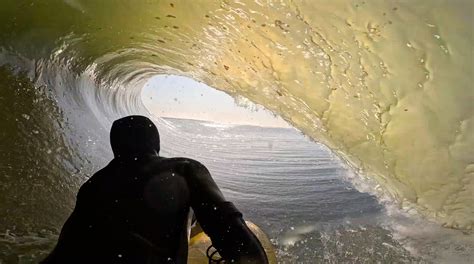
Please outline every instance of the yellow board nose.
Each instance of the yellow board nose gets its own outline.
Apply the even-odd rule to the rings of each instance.
[[[189,242],[188,255],[188,264],[208,264],[209,260],[206,254],[207,249],[212,243],[209,237],[197,226],[191,230],[192,236]],[[267,235],[256,225],[250,221],[246,221],[247,225],[257,237],[263,246],[270,264],[276,264],[277,260],[274,248]]]

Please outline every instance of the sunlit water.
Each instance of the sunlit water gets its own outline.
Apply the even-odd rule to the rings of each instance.
[[[171,156],[187,156],[199,160],[209,167],[212,174],[228,199],[234,202],[244,213],[245,217],[261,226],[269,235],[277,248],[280,261],[284,263],[349,262],[377,262],[407,261],[415,259],[397,242],[393,240],[390,232],[381,227],[380,218],[384,210],[374,196],[357,191],[347,179],[348,170],[322,145],[311,141],[294,129],[282,128],[268,128],[253,126],[225,125],[194,120],[166,119],[167,130],[162,130],[164,154]]]

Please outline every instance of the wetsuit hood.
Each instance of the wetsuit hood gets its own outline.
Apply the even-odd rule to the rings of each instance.
[[[142,116],[135,115],[133,116],[128,116],[114,121],[111,129],[110,136],[111,145],[115,158],[135,158],[147,155],[158,155],[160,148],[160,141],[158,129],[149,118]]]

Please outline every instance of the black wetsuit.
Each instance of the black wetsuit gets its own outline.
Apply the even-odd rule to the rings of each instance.
[[[260,243],[246,225],[240,213],[231,203],[227,202],[205,167],[195,160],[184,158],[165,158],[158,156],[160,142],[157,129],[148,118],[140,116],[131,116],[114,121],[111,132],[111,143],[115,158],[106,167],[99,171],[83,184],[77,196],[76,207],[63,227],[56,248],[42,263],[78,263],[186,263],[187,259],[188,219],[190,208],[194,210],[196,217],[203,229],[210,237],[219,253],[229,262],[246,263],[267,263],[266,256]]]

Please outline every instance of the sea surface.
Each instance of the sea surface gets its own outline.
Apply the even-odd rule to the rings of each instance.
[[[206,165],[227,199],[233,202],[243,213],[245,218],[259,225],[267,234],[274,245],[279,263],[473,263],[473,243],[470,234],[444,228],[412,211],[401,209],[395,201],[380,196],[375,191],[378,187],[375,182],[355,172],[323,145],[313,141],[294,128],[276,128],[242,125],[232,125],[185,119],[157,118],[155,122],[160,130],[162,148],[161,155],[168,157],[182,156],[196,159]],[[104,139],[98,140],[91,136],[82,147],[84,154],[98,161],[94,164],[85,162],[71,175],[57,174],[57,168],[44,169],[33,174],[32,168],[5,175],[3,188],[8,191],[11,202],[21,198],[22,202],[15,207],[6,207],[7,203],[1,204],[8,209],[6,215],[11,222],[1,222],[8,227],[0,236],[0,263],[37,263],[47,255],[55,244],[63,222],[74,206],[75,194],[80,184],[109,161],[110,153],[108,142]],[[44,155],[36,157],[52,163],[57,159],[66,163],[75,158],[66,155],[59,150],[45,151]],[[72,181],[69,192],[64,192],[65,184],[49,180],[60,177]],[[52,202],[50,207],[32,206],[42,200]],[[55,195],[65,195],[64,200],[49,198],[49,192]],[[32,212],[23,217],[22,211]],[[48,219],[56,220],[46,225]],[[65,208],[63,213],[56,208]],[[31,190],[23,186],[34,186]],[[24,185],[13,185],[19,182]]]
[[[323,145],[312,141],[293,128],[275,128],[241,125],[229,125],[186,119],[165,119],[161,126],[163,156],[184,156],[197,159],[207,166],[226,197],[233,202],[243,211],[245,219],[255,222],[268,234],[275,246],[281,263],[314,263],[409,262],[417,260],[398,242],[394,240],[390,231],[382,227],[384,208],[372,194],[357,191],[349,180],[350,170]]]

